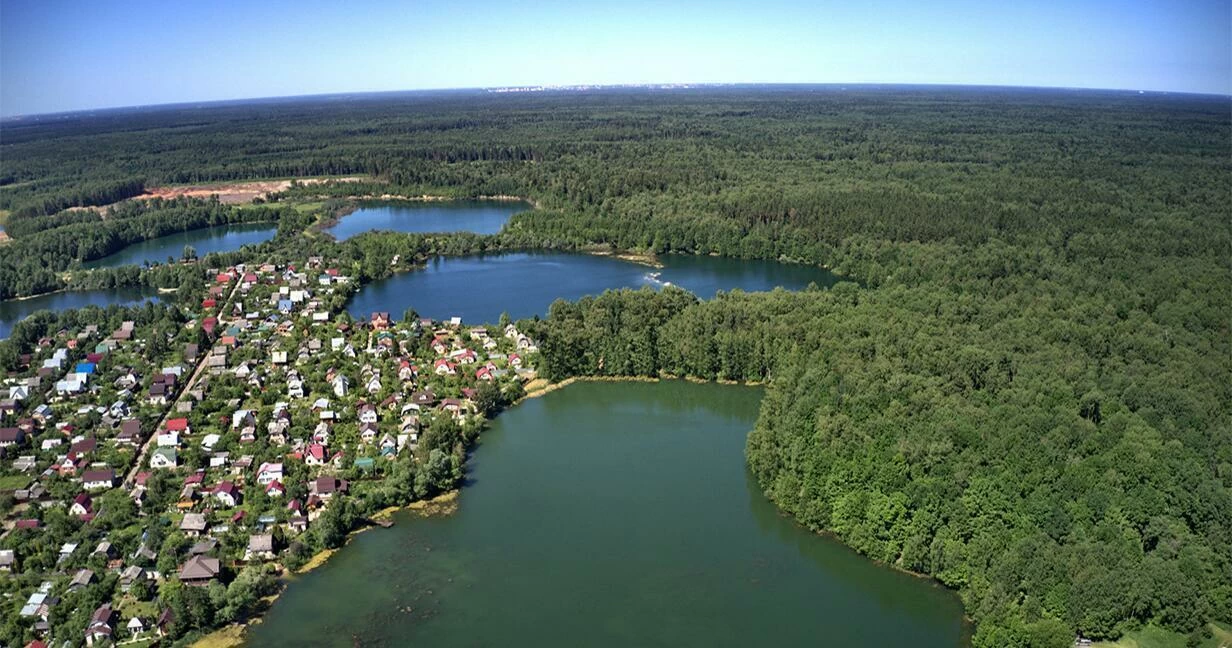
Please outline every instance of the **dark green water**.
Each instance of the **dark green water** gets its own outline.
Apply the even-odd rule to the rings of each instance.
[[[394,527],[361,533],[323,567],[293,582],[264,621],[250,630],[250,646],[757,646],[956,647],[967,642],[960,603],[953,593],[925,581],[881,567],[781,516],[760,492],[745,467],[742,449],[759,407],[760,389],[669,382],[661,383],[584,383],[526,402],[499,416],[475,452],[456,513],[428,519],[403,512]]]
[[[444,232],[472,232],[480,234],[496,234],[514,213],[525,211],[531,207],[528,203],[517,201],[487,201],[400,202],[365,204],[355,211],[341,218],[337,224],[326,230],[339,241],[373,230],[419,233]]]
[[[398,319],[409,306],[415,308],[420,315],[439,318],[459,316],[468,322],[496,322],[505,310],[515,319],[546,314],[551,302],[558,298],[570,300],[616,288],[660,287],[668,282],[688,289],[703,298],[711,298],[719,290],[767,291],[779,286],[798,291],[813,282],[826,288],[840,279],[821,267],[776,262],[705,256],[667,255],[660,259],[665,267],[657,269],[609,257],[555,252],[537,252],[436,258],[425,267],[365,285],[348,305],[348,311],[359,318],[376,311],[387,311]]]
[[[272,238],[276,234],[277,226],[271,223],[250,223],[202,228],[180,232],[140,242],[129,246],[114,254],[81,264],[86,268],[106,268],[131,265],[166,263],[169,257],[175,260],[181,259],[185,245],[194,247],[199,257],[215,252],[228,252],[237,250],[245,245],[261,243]]]
[[[15,325],[28,315],[39,310],[61,311],[93,305],[104,307],[114,304],[121,305],[135,304],[148,300],[157,300],[156,293],[143,288],[123,288],[119,289],[84,291],[69,291],[43,295],[27,299],[0,301],[0,339],[7,338]]]

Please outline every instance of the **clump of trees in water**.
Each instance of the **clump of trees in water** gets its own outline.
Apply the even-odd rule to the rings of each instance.
[[[1069,646],[1075,635],[1110,638],[1146,623],[1201,637],[1207,621],[1232,621],[1232,352],[1228,324],[1232,310],[1231,120],[1227,98],[1022,90],[734,88],[664,93],[625,92],[376,96],[339,105],[325,101],[108,113],[88,118],[7,125],[0,151],[0,209],[8,209],[14,241],[0,251],[0,295],[28,294],[59,286],[53,273],[164,229],[140,209],[109,224],[78,212],[48,214],[59,205],[95,204],[136,176],[144,185],[329,174],[366,174],[369,183],[295,186],[270,202],[334,199],[369,193],[527,196],[538,203],[495,236],[366,234],[337,245],[322,236],[299,236],[307,217],[279,211],[280,236],[259,250],[264,259],[330,249],[348,260],[361,281],[390,273],[389,260],[518,248],[625,249],[819,262],[858,282],[796,293],[726,294],[705,303],[677,290],[616,292],[555,306],[534,328],[551,376],[668,374],[769,382],[761,416],[748,441],[748,462],[769,496],[810,528],[832,532],[870,557],[932,576],[959,590],[976,625],[976,646]],[[73,282],[190,281],[168,267],[133,275],[122,269],[82,273]],[[214,218],[240,218],[239,210],[184,204],[179,229]]]

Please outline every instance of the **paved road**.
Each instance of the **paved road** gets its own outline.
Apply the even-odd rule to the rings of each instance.
[[[124,483],[125,488],[131,488],[137,474],[145,465],[149,455],[155,445],[158,434],[165,426],[167,420],[177,413],[177,404],[188,397],[188,393],[206,367],[206,361],[210,354],[210,349],[205,349],[198,354],[197,363],[187,382],[183,386],[174,402],[171,403],[142,447],[137,460],[130,469],[125,478]],[[232,304],[242,282],[237,277],[231,292],[219,311],[220,315],[227,313]]]

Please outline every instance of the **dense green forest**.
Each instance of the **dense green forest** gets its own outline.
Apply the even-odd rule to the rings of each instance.
[[[677,290],[613,293],[557,305],[535,328],[551,376],[667,374],[769,382],[760,418],[748,441],[748,463],[769,496],[806,526],[833,534],[874,559],[931,575],[959,591],[976,626],[976,646],[1069,646],[1076,634],[1103,639],[1149,622],[1200,638],[1205,622],[1232,618],[1232,105],[1226,97],[1004,89],[737,87],[673,92],[609,91],[498,96],[475,92],[371,96],[100,113],[86,118],[6,122],[0,152],[0,209],[8,209],[15,241],[0,249],[0,295],[28,294],[59,285],[54,273],[133,241],[201,223],[280,218],[280,236],[259,249],[268,258],[338,245],[361,281],[387,274],[392,253],[414,258],[498,249],[595,247],[823,262],[854,281],[827,291],[727,294],[705,303]],[[368,234],[337,244],[321,236],[298,236],[307,219],[277,203],[375,194],[523,195],[538,203],[495,236]],[[96,204],[156,184],[325,174],[371,175],[370,183],[292,187],[260,210],[183,203],[112,208],[117,218],[97,221],[62,206]],[[73,282],[192,282],[174,268],[74,273]]]

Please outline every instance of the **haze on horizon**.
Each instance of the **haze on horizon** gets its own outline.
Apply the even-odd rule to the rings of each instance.
[[[140,105],[334,93],[501,86],[666,83],[906,83],[1094,88],[1232,94],[1232,0],[1023,0],[1019,2],[878,0],[858,4],[827,0],[768,0],[764,2],[607,0],[586,3],[479,0],[468,2],[360,0],[352,3],[276,0],[255,6],[231,0],[198,4],[107,0],[95,2],[0,0],[0,117]]]

